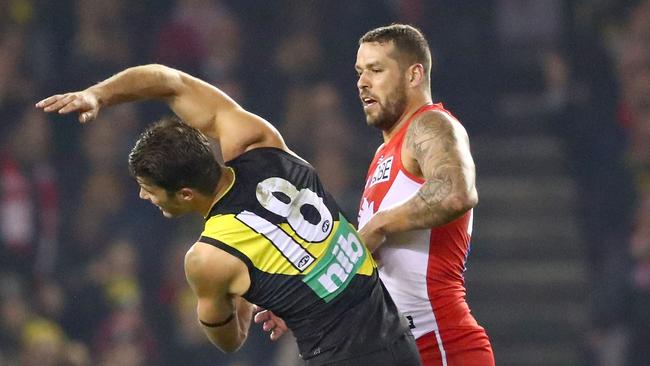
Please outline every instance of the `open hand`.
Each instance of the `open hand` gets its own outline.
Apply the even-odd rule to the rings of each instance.
[[[284,321],[268,310],[258,308],[258,312],[255,314],[254,319],[255,323],[262,323],[262,329],[265,331],[270,332],[270,339],[274,341],[279,339],[283,334],[290,332]]]
[[[39,108],[46,112],[57,112],[60,114],[65,114],[73,112],[79,112],[79,122],[84,123],[92,121],[96,118],[100,108],[99,98],[91,91],[87,89],[87,90],[62,94],[53,95],[36,103],[36,108]]]

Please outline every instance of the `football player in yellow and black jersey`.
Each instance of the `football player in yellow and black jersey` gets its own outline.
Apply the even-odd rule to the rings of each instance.
[[[79,113],[79,121],[85,123],[94,120],[101,107],[137,100],[156,99],[165,101],[181,120],[170,118],[155,123],[142,134],[129,156],[129,168],[140,187],[140,196],[158,207],[167,218],[191,212],[200,213],[205,219],[205,227],[199,239],[186,253],[185,270],[188,282],[198,298],[198,320],[209,339],[224,352],[235,352],[246,339],[255,305],[269,310],[283,319],[296,337],[301,355],[307,365],[420,365],[414,338],[379,280],[373,259],[330,195],[326,192],[313,168],[288,149],[278,131],[264,119],[245,110],[219,89],[183,72],[160,65],[146,65],[127,69],[83,91],[54,95],[36,104],[46,112]],[[219,164],[213,156],[206,135],[218,141],[226,165]]]

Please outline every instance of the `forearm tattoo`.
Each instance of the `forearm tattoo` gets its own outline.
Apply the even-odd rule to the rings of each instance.
[[[453,183],[450,177],[444,177],[441,179],[427,180],[417,192],[417,196],[421,199],[423,203],[431,212],[435,212],[439,208],[442,201],[451,194]]]

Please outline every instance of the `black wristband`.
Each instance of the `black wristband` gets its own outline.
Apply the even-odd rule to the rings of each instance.
[[[212,323],[207,323],[199,319],[199,321],[202,325],[206,327],[213,328],[220,327],[225,325],[234,319],[235,315],[235,313],[234,312],[230,314],[229,317],[224,320],[220,322]]]

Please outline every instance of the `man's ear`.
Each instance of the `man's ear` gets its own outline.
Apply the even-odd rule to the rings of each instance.
[[[176,194],[178,199],[188,201],[192,199],[194,196],[194,191],[190,188],[181,188]]]
[[[421,63],[417,63],[412,65],[408,68],[408,75],[409,85],[413,87],[418,86],[423,82],[424,82],[424,67]]]

